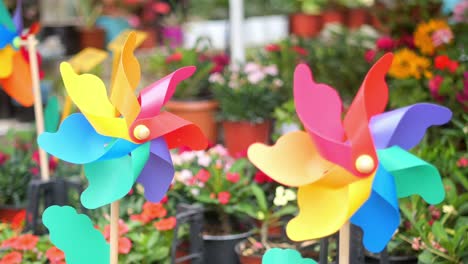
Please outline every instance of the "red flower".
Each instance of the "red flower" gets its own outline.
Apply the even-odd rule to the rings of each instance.
[[[365,60],[369,63],[372,63],[374,60],[376,55],[376,51],[374,50],[370,50],[366,51],[364,56]]]
[[[29,172],[33,175],[37,176],[38,174],[39,176],[40,171],[39,173],[39,168],[37,167],[33,167],[31,168],[30,168]]]
[[[166,58],[166,63],[178,62],[182,60],[182,53],[178,52],[174,53]]]
[[[457,69],[459,65],[460,64],[456,61],[450,61],[448,65],[447,66],[448,70],[452,73],[454,73]]]
[[[26,234],[24,235],[18,236],[14,244],[13,243],[13,248],[19,250],[31,250],[35,248],[37,243],[39,239],[40,238],[31,234]]]
[[[227,65],[229,64],[230,60],[229,56],[223,53],[222,54],[218,54],[214,56],[213,55],[212,62],[215,64],[210,72],[211,73],[213,73],[222,72]]]
[[[65,259],[65,255],[64,255],[63,251],[62,251],[56,247],[52,247],[46,251],[46,256],[48,259],[50,263],[57,263]]]
[[[225,191],[218,193],[218,199],[219,203],[224,205],[229,203],[230,197],[231,199],[231,194],[229,192]]]
[[[440,55],[436,57],[435,56],[434,63],[435,68],[440,69],[438,70],[443,70],[448,67],[451,61],[449,57],[445,55]]]
[[[413,35],[409,34],[404,34],[398,41],[398,46],[403,46],[407,47],[411,49],[415,48]]]
[[[429,89],[432,96],[437,100],[441,100],[442,98],[439,93],[439,90],[441,85],[443,81],[444,80],[442,76],[438,75],[436,75],[430,80],[429,81]]]
[[[132,247],[132,243],[130,239],[126,237],[120,237],[118,241],[118,252],[121,254],[128,254],[130,251]]]
[[[205,169],[200,169],[196,175],[195,174],[195,178],[196,178],[200,181],[204,183],[206,183],[208,181],[211,176],[209,172]]]
[[[294,51],[300,55],[305,56],[308,54],[307,50],[306,50],[303,48],[299,46],[293,46],[292,48]]]
[[[265,50],[269,52],[277,52],[281,50],[281,47],[279,45],[275,44],[269,44],[265,46]]]
[[[142,214],[134,214],[136,215],[131,215],[130,218],[132,221],[137,221],[142,223],[145,224],[151,221],[152,220],[149,216]]]
[[[26,212],[27,211],[23,210],[19,212],[13,217],[11,224],[11,228],[15,230],[19,230],[22,229],[23,226],[26,218]]]
[[[165,217],[167,215],[167,211],[161,203],[144,202],[142,215],[148,216],[148,217],[151,221],[152,219]]]
[[[176,225],[176,218],[174,217],[168,217],[170,218],[163,219],[158,222],[154,223],[154,227],[158,230],[160,231],[164,231],[173,229]]]
[[[233,183],[237,183],[240,179],[240,177],[239,173],[232,172],[228,172],[226,175],[227,180]]]
[[[5,255],[4,255],[2,259],[0,259],[0,264],[21,264],[22,260],[22,254],[18,252],[11,252]]]
[[[259,170],[255,173],[254,177],[254,181],[259,184],[267,183],[269,182],[273,182],[273,179],[272,179],[262,171],[260,170]]]
[[[388,36],[382,36],[376,41],[376,45],[379,50],[387,51],[391,51],[394,48],[395,44],[394,40],[390,37]]]
[[[153,4],[152,3],[152,7],[153,11],[159,14],[168,14],[171,10],[171,8],[169,4],[164,2],[157,2]]]
[[[5,240],[1,243],[0,248],[12,248],[16,242],[16,238],[18,237],[14,237],[10,238],[6,240]]]
[[[457,162],[457,166],[463,168],[468,167],[468,158],[464,157],[461,157]]]
[[[9,159],[9,155],[4,153],[0,152],[0,165],[2,165]]]
[[[160,203],[165,204],[168,202],[168,198],[166,194],[161,200]]]
[[[119,219],[118,224],[118,228],[119,236],[121,236],[127,233],[129,230],[128,226],[126,225],[122,219]],[[103,234],[106,239],[110,238],[110,225],[106,225],[104,228]]]

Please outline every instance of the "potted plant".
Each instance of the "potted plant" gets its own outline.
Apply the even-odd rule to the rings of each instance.
[[[184,2],[173,3],[171,0],[173,9],[162,17],[161,28],[162,42],[166,45],[171,46],[169,47],[174,48],[182,46],[184,40],[183,35],[182,25],[185,19],[182,11],[184,7]]]
[[[202,204],[205,209],[204,243],[204,263],[211,264],[217,263],[238,264],[234,246],[240,241],[251,235],[252,225],[244,210],[253,199],[250,189],[254,169],[247,159],[235,159],[228,155],[227,150],[219,144],[205,151],[184,151],[180,153],[173,153],[172,157],[176,170],[174,189],[190,203]]]
[[[270,139],[271,121],[274,108],[283,102],[282,91],[283,82],[278,76],[278,69],[276,65],[263,66],[254,62],[250,62],[241,67],[234,66],[222,73],[211,74],[210,79],[213,85],[215,97],[219,102],[220,109],[219,116],[223,123],[224,137],[225,143],[229,152],[233,155],[242,155],[252,143],[259,142],[267,143]]]
[[[313,37],[319,34],[322,28],[323,24],[322,18],[319,13],[321,9],[321,1],[309,0],[295,0],[297,11],[289,15],[289,27],[290,33],[302,37]]]
[[[344,7],[341,2],[340,0],[329,0],[324,2],[323,10],[321,13],[322,18],[323,22],[324,25],[328,23],[336,23],[345,24]]]
[[[280,136],[290,132],[302,129],[302,125],[296,113],[295,108],[294,101],[291,99],[281,105],[275,108],[274,113],[275,126],[274,129],[273,139],[277,139]]]
[[[77,6],[77,11],[81,20],[81,26],[83,26],[79,29],[80,39],[80,48],[83,49],[87,47],[92,47],[102,49],[104,49],[105,45],[105,32],[103,29],[96,26],[96,22],[98,18],[102,12],[102,5],[101,1],[91,0],[84,0],[82,1],[78,1]]]
[[[365,2],[360,0],[354,0],[352,1],[346,1],[345,4],[347,8],[346,26],[351,29],[356,29],[360,27],[365,24],[369,23],[371,18],[369,13]]]
[[[223,53],[214,53],[210,51],[211,44],[205,39],[199,39],[196,45],[191,48],[181,48],[171,49],[169,55],[159,53],[150,58],[150,69],[155,73],[164,76],[181,67],[192,65],[197,67],[196,72],[187,81],[180,84],[174,94],[173,98],[166,105],[167,110],[177,115],[198,125],[202,130],[211,143],[217,142],[217,125],[215,117],[218,106],[218,102],[213,99],[213,95],[208,80],[210,74],[222,71],[229,62],[229,58]]]

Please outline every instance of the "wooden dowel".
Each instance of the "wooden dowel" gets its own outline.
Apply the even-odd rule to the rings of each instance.
[[[339,264],[349,264],[350,262],[350,223],[348,220],[342,227],[339,232]]]
[[[119,201],[114,201],[116,202],[111,203],[111,209],[110,230],[110,264],[118,264],[118,250],[119,230],[118,231],[119,223]]]

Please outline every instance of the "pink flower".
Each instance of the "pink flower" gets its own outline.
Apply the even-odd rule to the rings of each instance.
[[[468,167],[468,158],[464,157],[461,157],[457,162],[457,166],[461,168],[465,168]]]
[[[171,10],[171,8],[169,4],[164,2],[159,2],[159,1],[157,2],[152,4],[152,10],[157,13],[160,14],[168,14]]]
[[[265,46],[265,50],[269,52],[277,52],[281,50],[281,47],[279,45],[275,44],[270,44]]]
[[[256,84],[263,80],[266,76],[267,75],[263,72],[259,70],[257,71],[256,71],[249,73],[247,77],[248,81],[252,84]]]
[[[462,0],[464,1],[460,1],[454,8],[453,13],[453,18],[455,22],[460,23],[468,23],[468,0]]]
[[[0,264],[20,264],[22,261],[22,254],[18,252],[11,252],[9,253],[4,255],[0,260]]]
[[[218,193],[218,199],[219,203],[223,205],[228,204],[231,197],[231,194],[229,192],[225,191]]]
[[[395,42],[391,37],[387,36],[382,36],[376,41],[376,45],[379,50],[386,51],[391,51],[395,46]]]
[[[240,177],[239,173],[230,172],[229,171],[226,175],[227,180],[233,183],[237,183],[240,179]]]
[[[277,66],[273,64],[263,68],[264,73],[265,73],[271,76],[276,76],[278,74],[278,70]]]
[[[432,41],[435,47],[438,47],[442,45],[450,43],[450,42],[453,38],[454,37],[452,31],[449,29],[441,29],[434,32],[433,33],[431,37],[432,37]]]
[[[365,53],[364,57],[365,59],[368,63],[372,63],[374,60],[376,55],[376,51],[374,50],[367,50]]]
[[[429,79],[429,89],[431,93],[431,94],[436,100],[440,100],[441,98],[439,91],[441,85],[443,81],[443,77],[439,75],[435,75],[430,81]]]
[[[205,169],[200,169],[196,175],[195,174],[196,179],[197,179],[202,182],[205,183],[209,180],[211,176],[209,171],[208,171]]]
[[[9,155],[4,153],[0,152],[0,165],[2,165],[9,159]]]
[[[244,72],[247,73],[259,72],[261,69],[260,65],[252,62],[248,62],[245,66],[244,68]]]
[[[417,251],[420,250],[424,243],[422,241],[421,243],[421,238],[419,237],[417,238],[413,238],[412,244],[412,248]]]
[[[120,237],[118,241],[118,250],[119,254],[128,254],[130,251],[132,247],[132,243],[130,239],[126,237]]]

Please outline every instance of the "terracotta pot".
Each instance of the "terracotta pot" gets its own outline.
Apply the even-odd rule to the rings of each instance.
[[[245,121],[235,122],[227,121],[223,121],[224,138],[225,144],[230,154],[234,156],[244,155],[250,145],[257,142],[268,143],[270,136],[271,126],[271,122],[267,121],[259,124],[252,123]]]
[[[242,253],[242,248],[245,249],[247,240],[243,240],[236,244],[235,249],[235,251],[239,259],[240,264],[262,264],[262,255],[256,254],[245,256]]]
[[[150,49],[156,47],[158,43],[158,36],[157,31],[153,28],[148,28],[144,29],[140,29],[143,31],[147,33],[147,37],[142,43],[139,47],[139,49]]]
[[[166,104],[166,109],[170,112],[199,126],[200,128],[211,143],[217,143],[217,125],[215,117],[218,106],[218,102],[214,100],[186,101],[169,100]]]
[[[268,235],[271,237],[279,237],[283,235],[284,227],[279,224],[277,224],[268,227]],[[255,221],[254,222],[256,227],[260,229],[262,225],[262,222],[257,220]]]
[[[365,24],[369,23],[370,18],[369,17],[367,10],[363,8],[354,8],[349,10],[348,9],[347,20],[347,26],[352,29],[356,29],[360,27]]]
[[[289,16],[289,29],[290,33],[298,36],[305,37],[313,37],[319,34],[322,28],[322,21],[321,16],[302,13],[296,13]]]
[[[97,27],[93,27],[95,28],[83,28],[79,29],[80,37],[80,49],[83,49],[87,47],[92,47],[102,49],[104,49],[105,45],[105,33],[104,29]]]
[[[331,10],[324,10],[321,15],[322,15],[322,20],[324,25],[328,23],[339,23],[344,24],[344,15],[342,11],[340,10],[333,10],[329,9]]]

